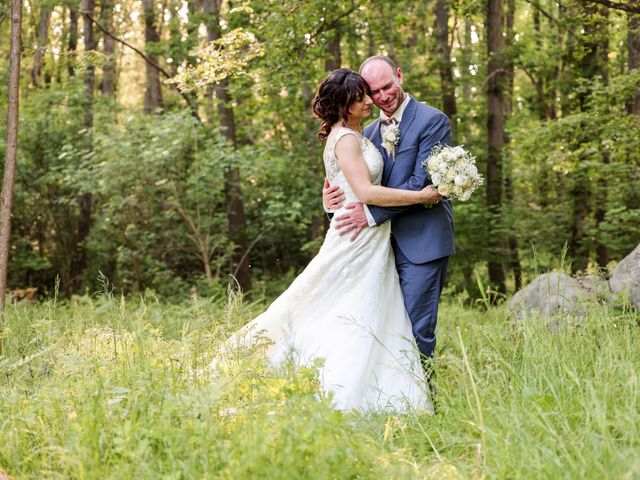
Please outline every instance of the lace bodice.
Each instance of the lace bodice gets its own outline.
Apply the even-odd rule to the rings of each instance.
[[[378,150],[369,139],[349,128],[342,127],[330,136],[325,146],[323,157],[327,177],[331,185],[339,185],[344,192],[345,196],[345,205],[351,202],[359,201],[353,191],[340,167],[335,154],[335,146],[339,139],[346,135],[350,134],[355,136],[359,140],[364,160],[369,170],[371,180],[373,184],[380,185],[383,171],[383,160]]]

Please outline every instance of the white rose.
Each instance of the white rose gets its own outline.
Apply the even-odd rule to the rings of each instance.
[[[454,179],[455,186],[456,185],[461,186],[466,184],[468,180],[465,176],[461,175],[456,175]]]
[[[465,153],[465,151],[463,147],[461,146],[456,146],[458,147],[454,147],[452,151],[453,156],[457,158],[463,156]]]
[[[446,173],[446,180],[451,182],[455,179],[456,173],[456,172],[452,169]]]
[[[463,188],[461,186],[455,185],[452,190],[453,194],[457,197],[460,197],[464,192]]]
[[[389,126],[385,131],[382,137],[384,142],[389,143],[394,145],[398,143],[397,142],[399,138],[399,129],[398,127],[394,125],[395,126]]]
[[[446,186],[442,185],[441,185],[437,188],[440,195],[444,196],[448,196],[450,195],[450,191]]]
[[[467,173],[470,177],[474,178],[477,176],[478,172],[477,168],[475,165],[471,164],[467,166],[466,171],[467,169]]]

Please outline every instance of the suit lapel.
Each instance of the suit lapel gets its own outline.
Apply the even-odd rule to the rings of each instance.
[[[369,131],[369,135],[368,137],[371,141],[377,148],[381,148],[381,141],[382,143],[380,132],[380,122],[378,118],[369,126],[367,128]]]
[[[395,161],[390,160],[390,167],[387,173],[385,168],[386,177],[384,183],[386,184],[391,174],[393,169],[398,162],[399,159],[397,154],[401,150],[407,133],[415,118],[417,104],[415,100],[411,98],[402,115],[402,119],[399,125],[400,131],[400,138],[399,143],[396,147],[396,156]]]
[[[402,120],[400,123],[400,143],[397,147],[401,147],[402,141],[405,137],[406,132],[408,131],[415,118],[417,109],[417,103],[412,97],[403,113]]]

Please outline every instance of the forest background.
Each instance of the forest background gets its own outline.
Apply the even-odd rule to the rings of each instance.
[[[271,297],[279,293],[317,252],[328,224],[321,203],[323,145],[316,137],[318,122],[309,111],[315,88],[330,71],[341,66],[356,69],[366,56],[381,53],[394,57],[403,68],[407,93],[444,111],[451,119],[455,144],[463,144],[477,156],[479,169],[486,175],[485,191],[455,205],[457,252],[450,266],[448,289],[469,299],[478,298],[487,284],[497,296],[514,291],[534,275],[558,266],[564,257],[572,272],[605,273],[640,242],[640,1],[553,0],[313,1],[131,0],[27,0],[24,7],[19,141],[9,269],[9,289],[33,287],[52,295],[58,284],[62,295],[97,291],[106,279],[126,294],[151,290],[175,300],[194,293],[205,296],[225,295],[231,274],[245,292]],[[0,6],[0,108],[6,112],[10,18],[10,6],[4,1]],[[6,117],[0,125],[0,153],[6,152]]]

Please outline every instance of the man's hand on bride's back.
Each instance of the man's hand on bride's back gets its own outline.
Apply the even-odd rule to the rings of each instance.
[[[348,212],[337,217],[336,218],[336,229],[339,235],[343,236],[348,233],[353,232],[350,241],[354,241],[358,236],[360,232],[369,226],[365,211],[362,203],[357,202],[347,204],[346,208]]]
[[[335,211],[342,207],[345,198],[342,189],[337,185],[331,186],[327,178],[325,178],[322,193],[322,198],[323,204],[325,211],[330,213]]]

